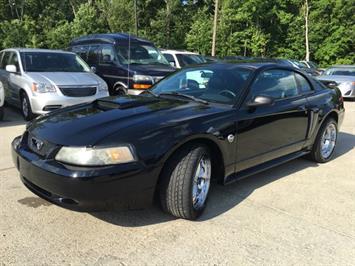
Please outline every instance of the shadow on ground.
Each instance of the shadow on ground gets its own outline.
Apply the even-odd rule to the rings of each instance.
[[[236,182],[227,186],[223,186],[215,184],[212,186],[209,198],[208,206],[203,214],[198,221],[205,221],[213,218],[226,212],[237,205],[245,199],[257,189],[289,175],[310,167],[318,167],[319,165],[313,162],[303,158],[300,158],[261,173]],[[106,222],[120,226],[135,227],[167,222],[176,219],[173,217],[162,212],[156,205],[147,209],[141,210],[114,212],[101,212],[91,213],[93,216]],[[351,134],[340,132],[339,135],[338,144],[334,155],[334,159],[338,159],[343,155],[352,150],[355,146],[355,136]]]
[[[23,118],[19,109],[16,108],[8,105],[6,105],[5,108],[5,115],[3,120],[1,121],[0,122],[0,128],[4,127],[8,127],[21,125],[25,125],[26,123],[26,122]]]

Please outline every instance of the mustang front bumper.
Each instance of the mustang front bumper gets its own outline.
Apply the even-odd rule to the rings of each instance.
[[[140,208],[146,207],[152,203],[160,168],[147,168],[143,163],[137,162],[113,166],[97,167],[76,167],[62,164],[52,159],[45,159],[33,152],[26,146],[25,141],[21,141],[21,137],[17,137],[12,143],[12,153],[13,161],[20,173],[21,179],[25,186],[34,193],[43,198],[49,201],[66,208],[79,211],[93,211],[119,209]]]

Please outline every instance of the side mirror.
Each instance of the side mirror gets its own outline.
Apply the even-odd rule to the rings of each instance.
[[[176,67],[175,62],[171,61],[169,63],[172,67]]]
[[[8,72],[13,73],[17,73],[17,69],[15,65],[6,65],[5,70]]]
[[[96,73],[97,70],[95,66],[91,66],[90,69],[92,73]]]
[[[274,103],[274,99],[272,97],[264,96],[256,96],[253,100],[248,103],[247,102],[247,106],[253,108],[263,106],[269,106],[273,104]]]

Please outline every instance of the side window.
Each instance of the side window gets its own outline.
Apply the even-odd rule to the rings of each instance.
[[[163,54],[163,55],[168,62],[172,65],[174,66],[176,65],[175,62],[173,55],[166,53]]]
[[[19,61],[18,56],[15,52],[11,52],[9,60],[7,64],[8,65],[15,65],[18,72],[20,71],[19,65]]]
[[[104,64],[109,62],[113,62],[115,60],[115,56],[114,51],[112,46],[109,45],[105,45],[101,47],[100,52],[100,63],[102,63]]]
[[[308,81],[301,75],[297,73],[295,73],[298,84],[301,92],[308,92],[312,91],[312,88]]]
[[[77,54],[85,61],[89,60],[88,59],[87,57],[88,57],[89,46],[76,46],[71,49],[72,51],[73,52]]]
[[[97,45],[93,45],[95,46],[90,46],[88,53],[88,56],[87,63],[91,65],[93,64],[97,64],[99,61],[98,54],[99,50],[99,46]]]
[[[1,69],[5,69],[6,65],[8,65],[8,64],[10,57],[11,53],[7,51],[5,52],[4,53],[1,63]]]
[[[251,88],[252,98],[259,95],[269,96],[275,99],[282,99],[292,97],[298,95],[298,89],[296,80],[294,72],[286,70],[280,70],[275,69],[271,70],[267,70],[259,74],[258,78],[254,82]]]

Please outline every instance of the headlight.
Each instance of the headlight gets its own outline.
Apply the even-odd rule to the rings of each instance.
[[[118,147],[98,148],[76,147],[62,147],[57,154],[55,158],[58,161],[71,164],[85,166],[93,166],[108,165],[126,163],[130,162],[135,161],[132,150],[129,146],[122,146]]]
[[[32,90],[33,92],[42,93],[52,92],[56,92],[56,87],[54,85],[45,83],[33,83],[32,86]]]
[[[144,75],[136,75],[136,73],[133,77],[133,81],[136,82],[146,82],[148,81],[153,83],[153,79],[152,76]]]
[[[106,83],[100,83],[98,87],[98,91],[102,91],[100,92],[104,91],[108,91],[108,87]]]

